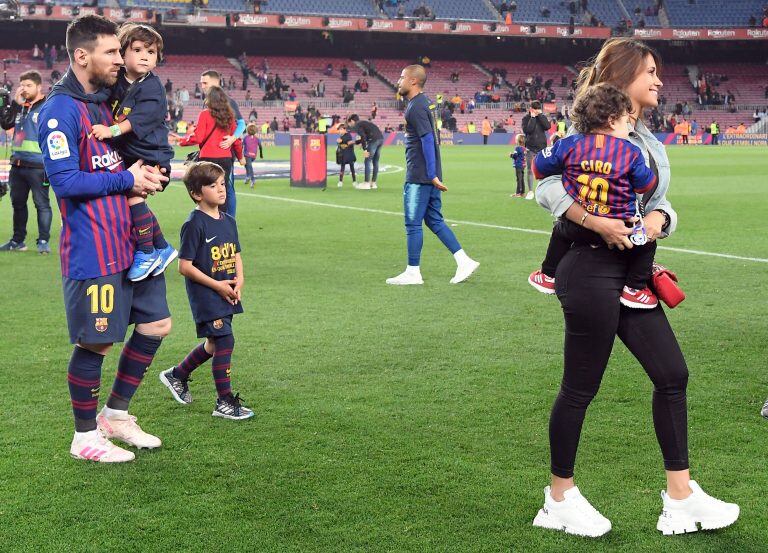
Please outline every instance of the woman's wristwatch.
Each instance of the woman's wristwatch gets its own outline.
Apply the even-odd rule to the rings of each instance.
[[[665,211],[660,209],[655,210],[662,214],[664,218],[664,222],[662,226],[662,230],[665,232],[667,231],[671,223],[671,218],[669,214]]]

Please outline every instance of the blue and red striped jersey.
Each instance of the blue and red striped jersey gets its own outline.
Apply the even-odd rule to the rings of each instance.
[[[92,119],[98,112],[98,119],[92,122],[108,126],[112,124],[112,113],[106,103],[91,106],[94,115],[90,114],[86,103],[67,95],[59,94],[48,97],[41,109],[38,124],[39,140],[46,172],[59,204],[63,226],[60,238],[61,269],[64,276],[77,280],[84,280],[117,273],[129,267],[132,261],[135,245],[126,193],[133,187],[133,175],[125,170],[122,158],[110,145],[91,136]]]
[[[561,175],[564,188],[571,197],[578,202],[591,214],[618,219],[628,219],[636,215],[636,195],[650,191],[658,180],[653,171],[646,165],[643,154],[639,148],[627,140],[603,134],[575,134],[560,140],[554,145],[543,150],[536,157],[532,167],[534,176],[539,179],[554,175]]]

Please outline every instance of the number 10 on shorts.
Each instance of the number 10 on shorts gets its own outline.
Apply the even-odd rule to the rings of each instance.
[[[91,303],[91,314],[101,313],[108,314],[113,311],[114,303],[114,287],[110,284],[106,284],[100,287],[95,284],[88,287],[86,291],[87,295],[90,299]]]

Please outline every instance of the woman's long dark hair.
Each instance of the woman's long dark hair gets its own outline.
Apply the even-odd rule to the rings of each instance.
[[[658,74],[661,64],[661,59],[658,53],[654,49],[643,42],[632,38],[614,38],[606,41],[599,52],[581,71],[578,78],[578,86],[577,97],[590,86],[602,83],[611,84],[624,91],[628,85],[632,83],[644,67],[644,61],[648,55],[652,56],[656,64]]]
[[[233,110],[225,93],[220,87],[211,86],[206,95],[205,104],[214,120],[217,127],[219,127],[228,131],[235,119]]]

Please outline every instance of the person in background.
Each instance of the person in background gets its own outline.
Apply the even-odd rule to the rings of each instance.
[[[221,141],[220,146],[223,149],[228,149],[234,152],[233,146],[235,142],[241,138],[245,131],[246,123],[242,116],[236,101],[225,94],[228,102],[234,114],[236,125],[232,133],[224,136]],[[201,74],[200,83],[203,95],[208,95],[208,90],[212,87],[221,87],[222,83],[222,77],[216,70],[208,70]],[[223,210],[234,217],[236,216],[236,195],[234,185],[234,170],[229,175],[227,181],[227,202]],[[234,157],[231,166],[234,168]]]
[[[338,145],[336,155],[336,161],[340,168],[338,186],[340,189],[343,185],[343,181],[345,168],[348,164],[351,174],[353,187],[357,189],[358,185],[356,178],[354,165],[356,161],[356,157],[354,151],[355,140],[348,131],[346,125],[342,123],[338,126],[339,136],[336,141]]]
[[[262,144],[257,136],[258,127],[256,123],[249,123],[246,128],[246,136],[243,142],[243,147],[245,160],[246,178],[245,183],[251,186],[249,187],[254,189],[255,179],[253,168],[253,162],[258,154],[259,158],[263,160],[263,155]]]
[[[550,127],[550,123],[546,116],[541,111],[541,102],[537,101],[533,101],[528,114],[522,119],[522,129],[525,136],[526,147],[528,151],[528,155],[526,159],[526,165],[528,188],[528,192],[525,197],[528,201],[534,199],[534,177],[531,168],[532,162],[536,155],[547,146],[547,138],[546,134]]]
[[[509,196],[514,197],[523,197],[525,190],[525,160],[526,156],[525,137],[523,134],[518,134],[515,141],[516,145],[514,151],[510,153],[510,156],[513,160],[513,165],[515,169],[516,177],[516,193]]]
[[[3,111],[0,126],[5,130],[13,129],[12,148],[9,173],[10,195],[13,212],[13,235],[9,241],[0,246],[0,251],[25,251],[27,247],[25,241],[27,233],[28,211],[28,199],[31,191],[36,210],[38,231],[37,249],[40,254],[50,254],[50,230],[53,216],[49,196],[50,188],[43,165],[43,158],[38,141],[38,118],[45,99],[42,89],[42,76],[33,70],[22,73],[19,78],[19,87],[9,107]]]
[[[357,114],[352,114],[347,119],[347,127],[358,134],[358,141],[363,149],[365,172],[365,181],[358,187],[365,190],[366,188],[377,189],[377,180],[379,169],[379,163],[383,141],[383,135],[379,127],[371,121],[361,121]]]
[[[483,144],[486,145],[488,144],[488,138],[492,132],[492,125],[490,121],[486,115],[482,122],[482,126],[481,131],[483,138]]]
[[[441,193],[448,190],[442,181],[442,170],[439,144],[440,139],[435,118],[435,105],[423,92],[427,77],[424,67],[412,64],[403,69],[397,84],[398,94],[408,100],[405,116],[405,145],[406,171],[403,198],[407,252],[407,265],[404,272],[385,281],[389,285],[423,285],[423,280],[420,270],[420,262],[423,245],[423,224],[427,226],[453,255],[457,265],[456,272],[450,283],[457,284],[464,282],[474,274],[480,264],[468,256],[445,221],[441,212],[442,202]]]

